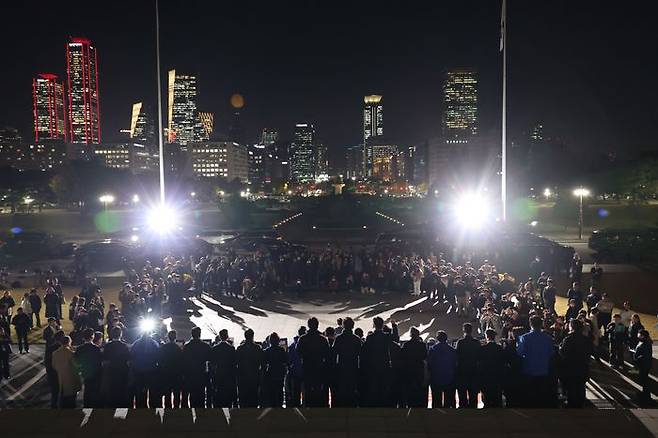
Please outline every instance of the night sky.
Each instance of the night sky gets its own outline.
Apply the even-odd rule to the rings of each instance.
[[[363,94],[383,93],[385,134],[403,146],[440,134],[442,74],[449,67],[472,67],[479,71],[481,132],[498,140],[500,99],[499,0],[411,1],[217,1],[161,0],[161,23],[163,72],[172,67],[199,75],[199,109],[215,112],[216,129],[227,133],[231,117],[230,95],[239,91],[246,99],[242,122],[248,139],[255,142],[262,127],[278,128],[288,138],[295,122],[314,121],[320,138],[330,147],[330,157],[341,157],[343,148],[360,142]],[[657,116],[658,41],[650,2],[630,2],[509,0],[509,137],[519,140],[537,120],[544,123],[546,134],[562,138],[570,146],[587,150],[633,151],[656,148]],[[65,73],[65,44],[69,35],[89,37],[99,52],[100,90],[103,139],[117,139],[119,129],[128,127],[132,102],[142,100],[155,102],[155,27],[152,1],[59,2],[51,1],[2,2],[2,50],[0,126],[17,126],[28,138],[31,134],[31,77],[39,72]]]

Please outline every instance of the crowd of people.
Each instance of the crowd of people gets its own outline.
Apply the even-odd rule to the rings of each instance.
[[[48,325],[42,333],[46,344],[45,365],[54,407],[76,407],[77,394],[82,390],[84,407],[301,407],[428,407],[476,407],[480,400],[485,407],[556,407],[564,401],[568,407],[583,407],[591,360],[608,354],[613,366],[623,367],[626,351],[631,351],[644,386],[640,401],[647,402],[653,343],[628,302],[619,314],[613,314],[614,304],[608,295],[600,292],[602,270],[586,294],[581,291],[581,276],[571,271],[572,285],[566,294],[570,303],[565,315],[556,314],[557,287],[552,277],[544,272],[520,282],[486,260],[450,264],[442,253],[421,255],[391,250],[327,250],[321,252],[297,251],[286,254],[225,255],[221,257],[179,258],[168,255],[158,267],[150,263],[129,271],[117,303],[105,304],[99,284],[93,279],[85,281],[79,294],[67,303],[55,278],[49,278],[43,300],[34,290],[17,305],[8,291],[0,302],[0,352],[11,350],[7,337],[13,325],[18,334],[39,326],[38,309],[45,304]],[[146,327],[139,321],[158,320],[165,314],[183,311],[188,294],[226,295],[255,300],[271,293],[304,293],[310,289],[338,293],[392,293],[425,295],[442,310],[464,319],[462,338],[452,341],[444,331],[423,336],[417,328],[410,327],[408,340],[400,340],[397,324],[374,317],[371,327],[356,327],[352,318],[339,318],[336,324],[320,329],[318,319],[310,318],[288,345],[289,333],[282,338],[276,331],[257,343],[252,330],[247,328],[239,345],[222,328],[215,340],[202,340],[199,327],[192,328],[190,340],[182,344],[176,332]],[[66,305],[74,329],[66,336],[60,325]],[[27,336],[18,335],[20,351],[28,351]]]

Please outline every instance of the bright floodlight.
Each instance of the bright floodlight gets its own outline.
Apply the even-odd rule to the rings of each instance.
[[[138,203],[140,202],[140,198],[138,194],[134,194],[132,197],[132,202],[134,203]]]
[[[576,196],[581,197],[586,197],[590,195],[590,191],[588,189],[584,188],[581,187],[574,190],[573,194]]]
[[[161,234],[165,234],[174,231],[178,224],[178,216],[176,211],[172,208],[166,205],[159,205],[148,212],[148,224],[151,230]]]
[[[454,205],[454,211],[455,217],[461,226],[471,229],[480,229],[490,217],[490,209],[487,200],[478,194],[468,194],[461,197]]]
[[[99,201],[104,204],[109,204],[113,203],[115,199],[113,195],[109,194],[105,194],[99,197]]]
[[[156,327],[156,325],[155,321],[151,318],[143,318],[139,323],[139,328],[142,333],[150,333],[154,331]]]
[[[546,198],[550,198],[552,196],[552,192],[550,188],[545,188],[543,192],[543,193]]]

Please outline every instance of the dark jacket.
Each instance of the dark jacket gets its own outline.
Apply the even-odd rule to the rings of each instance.
[[[640,341],[637,345],[633,357],[635,364],[640,371],[650,371],[652,364],[652,343],[647,341]]]
[[[427,357],[427,347],[421,338],[417,339],[412,339],[404,343],[402,347],[402,359],[404,362],[405,370],[407,381],[421,383],[424,381],[425,369],[425,361]]]
[[[480,347],[478,361],[479,371],[478,376],[479,380],[483,385],[492,384],[502,385],[505,373],[506,359],[502,346],[494,342],[487,342],[486,344]]]
[[[99,379],[101,375],[103,354],[101,349],[93,343],[84,343],[77,348],[74,356],[80,370],[80,372],[84,381],[89,381]]]
[[[14,325],[16,329],[17,333],[25,333],[29,332],[32,324],[31,319],[29,315],[25,313],[17,314],[12,318],[12,325]]]
[[[264,358],[262,348],[253,342],[245,342],[239,346],[236,351],[238,385],[257,385],[260,379]]]
[[[478,369],[478,363],[480,348],[480,342],[472,337],[470,336],[465,336],[457,341],[456,347],[457,357],[457,380],[474,378]]]
[[[346,330],[336,337],[332,350],[332,356],[336,362],[337,377],[340,379],[356,379],[358,374],[359,362],[359,357],[361,353],[362,345],[361,340],[350,330]]]
[[[175,382],[179,384],[182,380],[183,364],[183,352],[181,347],[175,342],[168,342],[161,345],[159,351],[159,373],[163,381],[164,382],[173,383]]]
[[[287,356],[286,352],[282,346],[274,345],[264,350],[263,354],[264,358],[264,380],[271,382],[283,382],[286,374]]]
[[[183,346],[183,375],[187,384],[198,384],[206,382],[207,372],[207,361],[209,360],[211,347],[206,343],[198,339],[191,339]]]
[[[310,329],[306,334],[300,337],[297,350],[302,360],[303,374],[305,379],[315,381],[325,380],[330,358],[330,349],[328,341],[326,337],[316,330]]]
[[[229,342],[220,342],[213,347],[210,354],[210,367],[213,379],[216,386],[235,385],[236,377],[236,350]]]
[[[428,365],[430,373],[430,381],[432,385],[447,385],[454,384],[457,365],[457,354],[454,348],[445,342],[438,342],[430,348],[428,356]]]
[[[589,374],[589,360],[591,352],[591,341],[580,333],[570,333],[564,339],[559,347],[559,351],[561,371],[562,377],[569,377],[586,379]]]

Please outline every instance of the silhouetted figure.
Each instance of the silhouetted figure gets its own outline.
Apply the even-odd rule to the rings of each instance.
[[[459,397],[459,407],[477,408],[478,384],[477,378],[479,354],[480,350],[480,343],[472,335],[472,325],[466,322],[463,326],[464,337],[458,340],[456,345],[457,357],[457,369],[456,378]]]
[[[275,407],[279,408],[283,406],[283,399],[284,395],[283,391],[287,362],[287,355],[285,349],[279,345],[280,339],[277,333],[273,332],[269,337],[269,347],[264,350],[264,359],[263,398],[262,407]]]
[[[504,379],[506,359],[502,346],[496,342],[496,332],[489,328],[485,333],[487,343],[480,347],[479,364],[479,381],[482,392],[482,397],[484,408],[497,408],[502,407],[502,384]]]
[[[319,324],[317,319],[313,317],[307,321],[308,329],[306,334],[299,338],[298,351],[302,361],[304,380],[304,404],[308,407],[328,407],[328,386],[327,377],[328,363],[330,359],[330,347],[327,339],[323,334],[318,331]]]
[[[420,336],[420,332],[415,326],[410,329],[411,339],[402,345],[402,359],[404,363],[406,377],[405,381],[406,395],[406,403],[408,407],[421,407],[426,408],[428,403],[427,397],[428,393],[427,387],[425,383],[425,361],[427,357],[427,346]]]
[[[105,401],[104,406],[112,408],[124,408],[129,407],[129,397],[128,388],[130,371],[129,367],[130,355],[130,350],[127,344],[121,340],[122,335],[122,331],[120,327],[113,327],[110,332],[110,342],[106,344],[103,350],[103,376],[102,391],[105,395],[104,397]]]
[[[219,342],[212,348],[210,358],[210,364],[213,392],[213,401],[214,407],[228,408],[233,407],[237,397],[236,387],[237,383],[236,371],[236,351],[233,345],[229,341],[228,332],[225,328],[219,331]]]
[[[188,407],[187,395],[189,395],[189,407],[197,408],[201,408],[205,407],[206,396],[205,392],[208,379],[207,372],[207,363],[209,359],[211,347],[200,339],[201,331],[200,327],[194,327],[191,331],[191,339],[183,346],[183,366],[184,392],[182,407]]]
[[[164,398],[164,408],[180,408],[181,400],[181,394],[183,390],[183,351],[177,342],[177,332],[173,330],[168,333],[168,341],[160,346],[159,368],[160,384],[161,382],[160,390]]]
[[[333,395],[332,402],[332,406],[339,407],[356,407],[358,403],[358,395],[359,359],[362,346],[361,340],[353,333],[354,325],[354,321],[348,317],[343,320],[342,333],[336,337],[332,350],[332,358],[335,359],[336,369],[336,394]]]
[[[244,334],[246,340],[236,349],[237,374],[238,396],[239,405],[241,408],[258,407],[259,401],[260,382],[263,362],[263,351],[261,347],[254,343],[254,333],[252,329],[247,329]]]
[[[569,323],[569,333],[564,339],[559,348],[560,361],[561,370],[560,374],[564,390],[567,396],[567,407],[572,408],[583,408],[586,397],[586,382],[589,376],[589,363],[591,352],[591,343],[588,338],[583,335],[583,326],[581,321],[577,319],[572,319]]]

